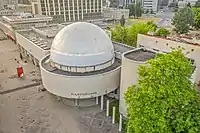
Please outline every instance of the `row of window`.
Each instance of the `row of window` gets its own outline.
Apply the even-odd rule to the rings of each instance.
[[[59,13],[59,11],[56,11],[55,14],[54,13],[54,11],[51,11],[50,14],[51,15],[60,15],[61,13],[61,15],[64,14],[64,11],[61,11],[60,14]],[[77,13],[82,14],[82,11],[81,10],[77,11],[79,10],[74,10],[74,13],[71,9],[70,14],[76,13],[74,14],[79,14]],[[99,11],[95,10],[95,11],[90,12],[93,13],[100,13],[101,15],[100,9]],[[86,14],[91,13],[88,11],[87,13],[86,10],[84,10],[83,13]],[[67,11],[65,11],[65,14],[69,14],[69,12]],[[46,15],[46,13],[45,11],[41,14]],[[50,13],[48,12],[47,12],[48,15]]]
[[[73,72],[84,72],[82,73],[87,72],[96,71],[107,68],[108,67],[112,65],[114,61],[114,59],[111,60],[105,63],[99,65],[93,66],[79,67],[65,66],[55,63],[51,61],[50,62],[52,66],[64,71]]]
[[[94,4],[101,3],[101,1],[99,0],[94,0],[96,1],[92,0],[91,1],[89,0],[85,1],[87,0],[79,0],[78,3],[80,3],[80,6],[82,2],[83,4],[87,3],[91,3],[93,5]],[[53,1],[49,0],[49,2],[46,0],[47,1],[41,0],[41,5],[46,3],[47,5],[47,3],[52,4],[53,4]],[[57,4],[63,5],[63,0],[58,1],[60,2],[54,0],[54,4],[56,4],[59,5]],[[70,1],[69,4],[69,5],[73,5],[73,2],[75,4],[76,3],[77,5],[77,0],[74,0],[72,3],[72,0],[68,0]],[[65,5],[68,5],[68,1],[66,0],[64,1]]]

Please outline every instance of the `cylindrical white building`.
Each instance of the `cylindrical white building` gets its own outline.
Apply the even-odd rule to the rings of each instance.
[[[145,61],[150,60],[148,59],[154,58],[155,54],[154,52],[146,50],[142,48],[138,48],[124,53],[122,56],[121,76],[120,93],[120,101],[119,110],[122,115],[126,117],[127,115],[127,108],[124,97],[124,94],[127,90],[129,86],[133,85],[137,85],[138,81],[138,70],[137,70],[140,65],[145,65]]]
[[[78,22],[67,26],[64,28],[57,34],[52,43],[50,54],[42,59],[40,62],[41,74],[44,87],[51,93],[55,94],[55,95],[71,99],[84,99],[101,96],[111,92],[118,88],[120,83],[120,61],[115,58],[114,50],[112,42],[107,34],[99,27],[93,24],[84,22]]]

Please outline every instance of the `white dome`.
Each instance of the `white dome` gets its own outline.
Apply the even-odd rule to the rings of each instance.
[[[111,40],[104,30],[103,30],[99,27],[93,24],[84,22],[78,22],[67,26],[60,31],[55,37],[52,44],[51,48],[50,59],[54,62],[61,65],[68,66],[76,66],[80,67],[89,66],[93,66],[107,62],[113,59],[114,57],[114,50],[113,45]]]

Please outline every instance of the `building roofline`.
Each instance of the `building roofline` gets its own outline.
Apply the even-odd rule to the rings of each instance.
[[[161,39],[166,40],[177,42],[183,43],[195,46],[200,47],[200,43],[195,43],[189,42],[185,40],[182,40],[178,41],[174,39],[168,38],[157,36],[155,36],[147,34],[140,34],[138,35],[142,35],[146,36],[144,35],[151,37],[157,38]],[[184,38],[186,39],[190,39],[187,37],[175,36],[178,37],[181,39]]]

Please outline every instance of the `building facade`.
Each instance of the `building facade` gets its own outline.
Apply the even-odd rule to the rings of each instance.
[[[18,0],[0,0],[0,9],[3,9],[7,7],[5,6],[12,5],[17,5],[18,4]]]
[[[196,73],[195,77],[193,74],[192,80],[194,80],[191,82],[196,82],[194,83],[199,84],[200,82],[200,62],[199,58],[200,54],[200,48],[199,41],[189,42],[189,41],[184,39],[183,41],[178,41],[168,38],[160,38],[153,36],[147,35],[143,35],[139,34],[138,37],[138,47],[142,47],[155,50],[156,51],[163,53],[165,53],[169,52],[173,49],[180,48],[184,48],[183,53],[185,53],[187,58],[193,59],[196,67]]]
[[[161,0],[138,0],[138,3],[139,1],[141,4],[142,9],[143,7],[144,12],[147,10],[149,10],[149,13],[152,9],[154,11],[152,12],[157,12],[159,9],[159,7]],[[129,4],[133,4],[137,2],[137,1],[137,0],[123,0],[123,1],[123,6],[127,7]],[[122,3],[122,1],[120,0],[120,3]]]
[[[142,0],[142,6],[144,11],[150,10],[149,11],[153,10],[153,12],[157,12],[159,9],[159,1],[161,0]]]
[[[33,9],[33,13],[36,14],[48,15],[53,17],[55,19],[53,20],[64,21],[76,21],[94,19],[101,18],[102,14],[103,0],[39,0],[38,2],[34,2],[32,3]]]
[[[117,20],[121,19],[121,18],[123,14],[125,19],[129,18],[129,9],[124,9],[110,8],[106,8],[104,9],[103,10],[103,14],[104,18],[109,19],[113,19]]]

